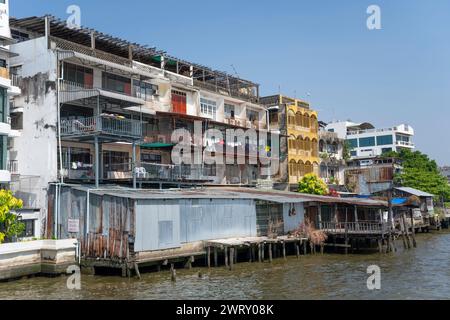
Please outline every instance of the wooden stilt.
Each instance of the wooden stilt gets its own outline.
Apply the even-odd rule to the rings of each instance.
[[[263,243],[261,244],[262,248],[261,252],[262,254],[262,262],[266,261],[265,260],[265,243]]]
[[[174,265],[172,262],[170,270],[171,274],[171,280],[172,282],[176,282],[176,271],[174,267]]]
[[[229,258],[230,264],[230,270],[233,270],[234,262],[235,253],[235,249],[236,248],[232,247],[230,249],[229,255],[230,253],[230,260]]]
[[[381,237],[380,239],[377,239],[377,241],[380,255],[383,251],[382,242],[382,241]]]
[[[272,263],[272,256],[273,254],[272,249],[272,245],[270,242],[268,246],[269,256],[269,262]]]
[[[217,247],[214,247],[214,264],[217,269],[218,266],[218,254]]]
[[[141,273],[139,271],[139,267],[136,261],[134,264],[134,271],[136,274],[139,280],[141,280]]]
[[[261,250],[262,252],[262,247],[260,243],[257,244],[258,252],[258,260],[261,264],[262,260],[262,257],[261,252],[262,254]]]
[[[224,250],[225,267],[229,268],[227,267],[229,266],[228,259],[228,255],[227,248],[225,245]]]
[[[300,246],[301,242],[299,240],[299,243],[295,243],[296,253],[297,259],[301,258],[300,257]]]
[[[307,240],[302,241],[303,243],[303,252],[306,257],[307,253]]]
[[[282,249],[283,259],[286,259],[286,251],[285,242],[282,242]]]
[[[413,247],[416,248],[417,246],[417,244],[415,236],[414,219],[413,215],[413,211],[414,210],[410,209],[411,228],[411,233],[412,237]]]
[[[209,269],[211,266],[211,248],[209,245],[207,248],[207,263]]]

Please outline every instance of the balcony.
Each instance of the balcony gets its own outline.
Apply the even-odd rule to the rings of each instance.
[[[267,127],[266,123],[258,121],[250,121],[246,119],[242,118],[235,117],[233,118],[225,118],[224,121],[227,125],[228,124],[239,127],[250,129],[260,130],[267,129]]]
[[[18,161],[16,160],[10,160],[8,163],[8,168],[7,168],[10,173],[15,175],[19,174],[18,163]]]
[[[405,147],[414,148],[415,146],[415,144],[411,142],[407,141],[396,141],[396,145],[398,146]]]
[[[106,88],[97,88],[91,85],[82,84],[65,80],[59,80],[60,102],[63,103],[72,102],[74,101],[88,99],[97,96],[106,101],[112,101],[119,104],[124,107],[129,107],[143,105],[147,102],[141,97],[139,90],[131,90],[130,93],[112,91]]]
[[[141,122],[136,120],[122,119],[107,115],[101,115],[92,117],[70,120],[61,120],[61,137],[77,137],[99,135],[103,135],[123,137],[134,139],[140,139],[142,134],[142,127]]]

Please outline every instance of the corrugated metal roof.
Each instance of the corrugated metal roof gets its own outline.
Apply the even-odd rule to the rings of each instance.
[[[116,186],[108,186],[101,189],[94,189],[89,186],[73,185],[70,187],[84,191],[90,190],[91,194],[116,196],[139,200],[188,199],[250,199],[267,201],[279,203],[292,203],[315,202],[334,204],[337,203],[352,205],[382,207],[388,207],[387,201],[380,200],[355,198],[342,198],[325,196],[321,196],[273,190],[262,190],[249,188],[233,187],[213,187],[194,189],[175,189],[161,190],[141,189],[119,188]]]
[[[434,195],[417,189],[409,187],[398,187],[394,189],[404,192],[420,197],[434,197]]]

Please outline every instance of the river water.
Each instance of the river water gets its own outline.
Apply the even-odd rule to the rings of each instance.
[[[52,278],[37,277],[0,284],[0,299],[448,299],[450,299],[450,232],[435,232],[417,235],[418,249],[404,250],[401,242],[397,243],[398,252],[390,254],[350,254],[346,256],[341,254],[310,255],[299,258],[289,257],[286,262],[279,258],[272,263],[238,263],[232,272],[224,268],[194,268],[190,270],[177,270],[177,281],[173,284],[168,271],[142,274],[142,280],[107,276],[94,276],[82,275],[81,290],[68,290],[66,284],[67,276]],[[381,289],[372,291],[367,289],[367,268],[371,265],[378,265],[381,269]]]

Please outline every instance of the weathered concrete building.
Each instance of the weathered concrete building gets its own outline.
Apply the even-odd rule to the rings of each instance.
[[[70,29],[61,20],[48,16],[10,20],[16,42],[12,47],[20,55],[11,59],[21,79],[22,94],[14,100],[14,126],[22,134],[13,140],[10,153],[14,155],[18,181],[15,191],[26,203],[28,208],[41,210],[39,216],[44,219],[48,205],[47,192],[49,182],[92,183],[97,187],[105,183],[114,183],[126,186],[154,187],[208,184],[254,185],[261,177],[262,160],[268,158],[269,142],[265,138],[267,130],[267,111],[259,102],[258,84],[173,57],[162,51],[126,41],[89,29]],[[197,138],[181,138],[186,146],[183,151],[199,150],[200,159],[198,163],[175,163],[171,153],[181,139],[172,135],[177,128],[191,136],[197,131]],[[244,163],[204,163],[204,156],[228,155],[244,157]],[[227,129],[238,130],[234,137],[224,134]],[[44,234],[44,222],[37,233]]]

